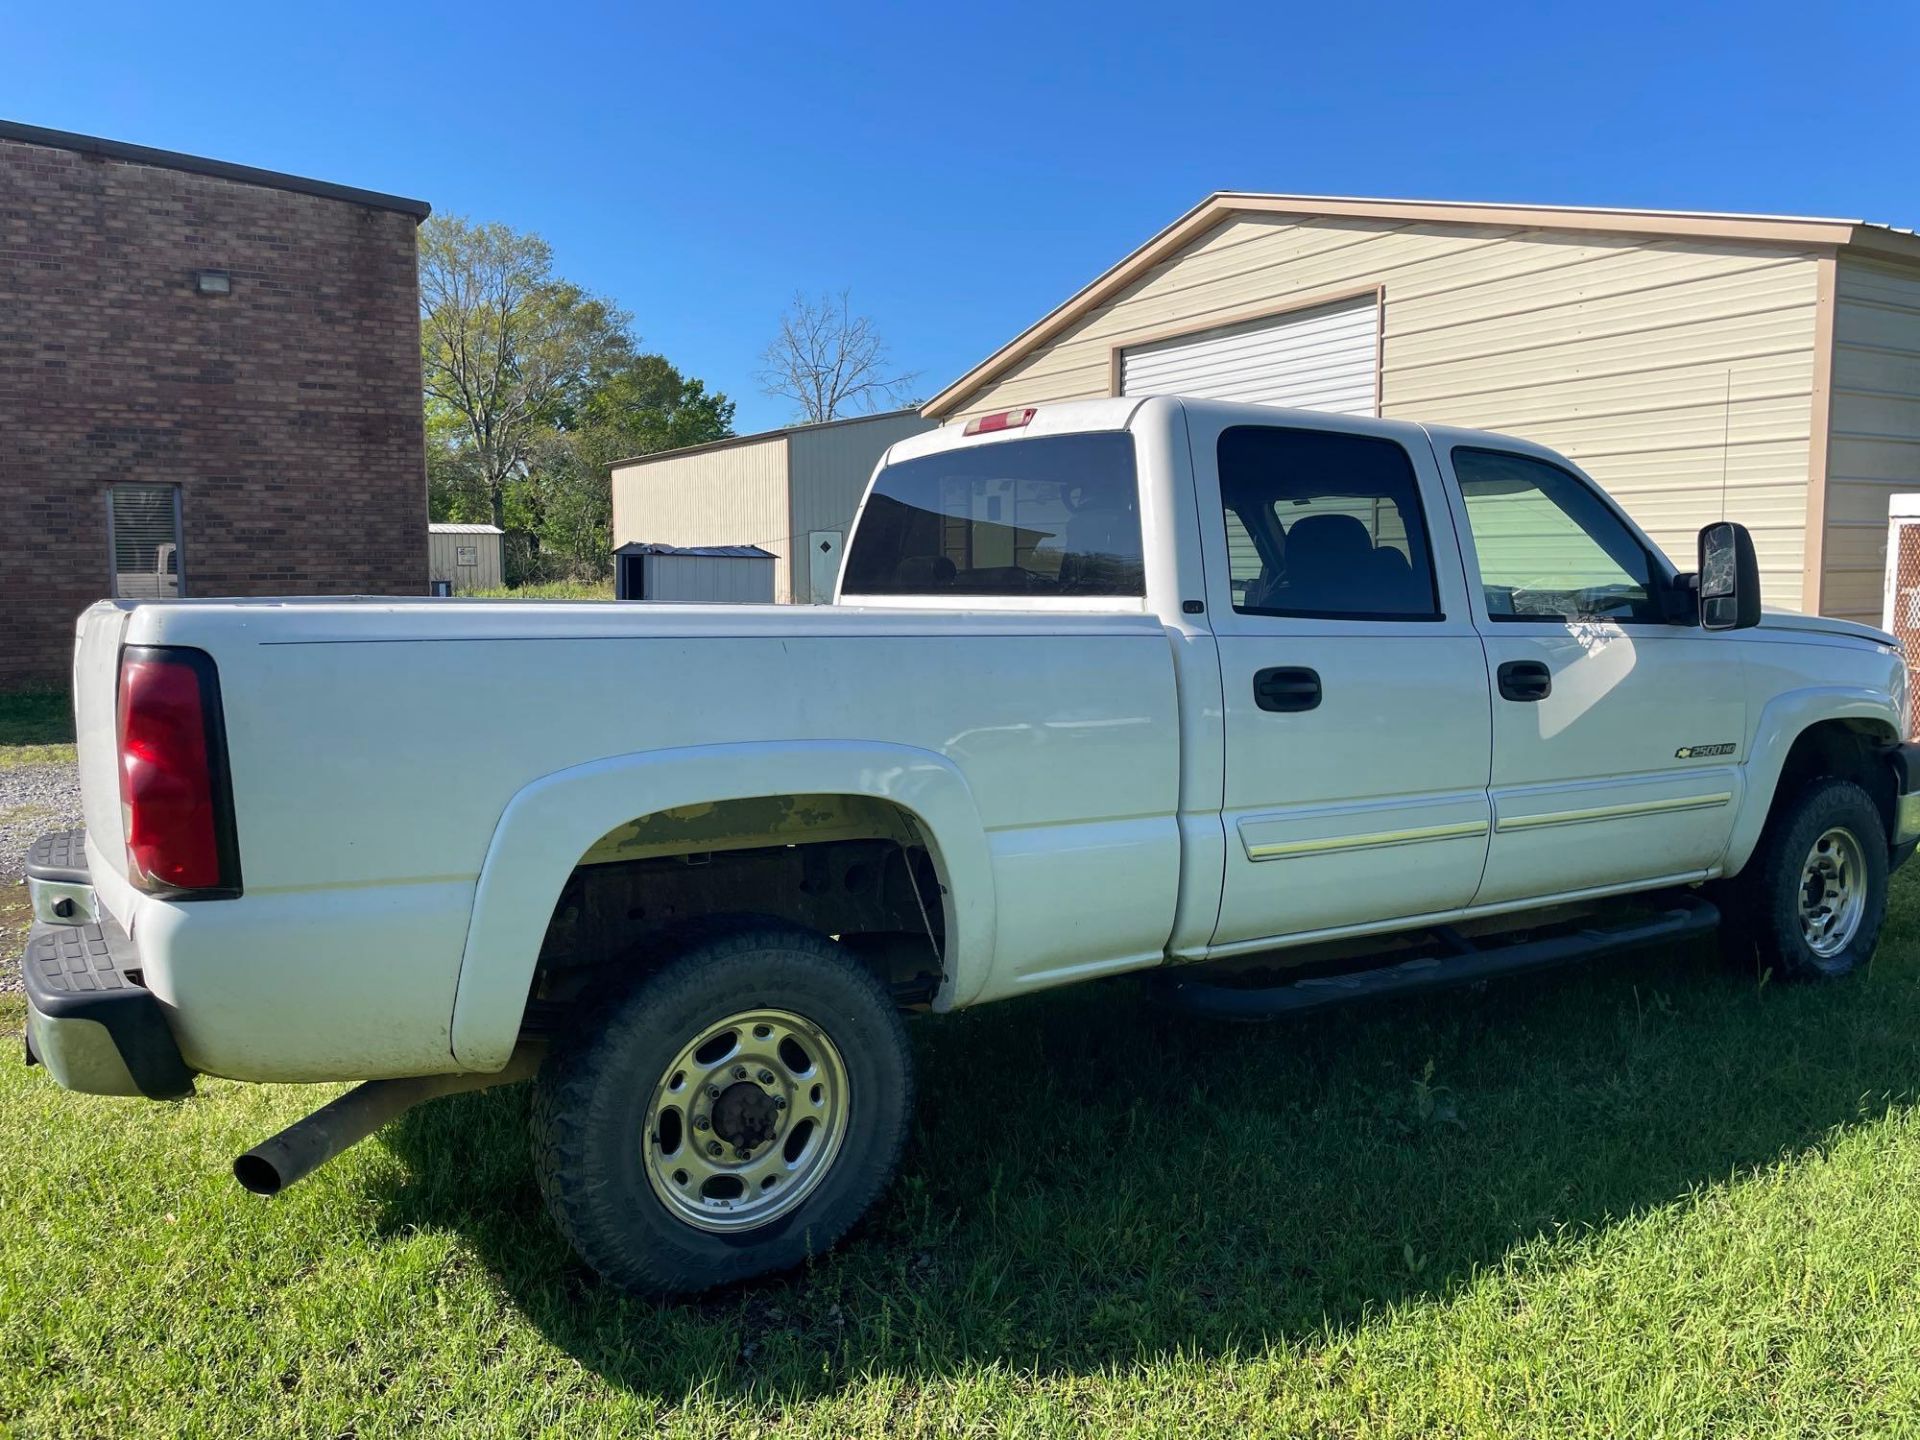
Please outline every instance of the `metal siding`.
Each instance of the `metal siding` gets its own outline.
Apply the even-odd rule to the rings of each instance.
[[[803,604],[811,599],[809,556],[802,551],[810,532],[820,530],[849,533],[856,510],[879,457],[896,441],[936,428],[936,423],[912,412],[877,416],[793,432],[789,437],[789,529],[795,540],[790,572],[784,562],[780,568],[790,575],[790,595]]]
[[[638,541],[686,546],[752,544],[774,553],[774,599],[783,603],[791,599],[792,528],[788,516],[787,436],[775,435],[764,440],[701,453],[654,457],[612,470],[613,546]]]
[[[1825,609],[1830,614],[1877,625],[1881,622],[1889,497],[1920,489],[1920,273],[1842,256],[1837,267],[1832,390],[1829,411],[1828,480],[1824,561]]]
[[[482,533],[447,533],[430,531],[428,537],[429,579],[453,581],[456,593],[467,593],[477,590],[503,587],[503,535]],[[463,567],[457,565],[457,546],[472,545],[477,551],[477,566]]]
[[[1128,348],[1123,352],[1121,392],[1126,395],[1190,395],[1202,398],[1272,404],[1362,415],[1377,413],[1378,299],[1370,295],[1322,307]]]
[[[775,559],[692,555],[657,554],[644,556],[646,600],[661,603],[773,603],[774,583],[781,564]]]
[[[1721,239],[1660,239],[1455,223],[1241,216],[1208,232],[965,402],[963,415],[1109,394],[1112,350],[1182,325],[1199,326],[1321,294],[1384,286],[1383,415],[1516,433],[1562,450],[1601,481],[1682,567],[1690,567],[1697,527],[1724,514],[1753,529],[1768,603],[1796,609],[1800,601],[1811,444],[1816,255],[1768,245]]]

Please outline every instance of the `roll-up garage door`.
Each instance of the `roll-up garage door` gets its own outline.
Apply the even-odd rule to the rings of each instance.
[[[1122,353],[1122,395],[1181,395],[1369,415],[1377,409],[1379,307],[1374,295],[1363,298],[1127,348]]]

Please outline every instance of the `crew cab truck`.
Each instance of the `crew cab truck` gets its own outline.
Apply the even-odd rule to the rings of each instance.
[[[369,1081],[236,1162],[243,1184],[271,1193],[424,1096],[535,1075],[534,1162],[554,1219],[586,1260],[622,1287],[682,1293],[793,1265],[837,1241],[889,1183],[912,1113],[904,1012],[946,1011],[1129,971],[1160,970],[1173,1000],[1202,1014],[1270,1017],[1366,994],[1398,994],[1721,926],[1735,948],[1782,980],[1842,976],[1873,950],[1893,869],[1920,839],[1920,774],[1902,736],[1908,672],[1890,636],[1838,620],[1760,612],[1753,542],[1737,524],[1708,526],[1695,570],[1683,575],[1576,465],[1526,440],[1434,426],[1167,397],[1027,407],[899,441],[880,461],[856,521],[835,605],[815,608],[342,599],[99,603],[80,617],[74,675],[86,830],[46,838],[31,855],[30,1052],[71,1089],[180,1098],[200,1074],[249,1081]]]

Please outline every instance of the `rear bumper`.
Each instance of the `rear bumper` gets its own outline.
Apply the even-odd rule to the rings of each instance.
[[[89,925],[67,926],[32,925],[23,971],[28,1004],[27,1045],[29,1063],[42,1064],[60,1085],[79,1092],[167,1100],[183,1098],[193,1092],[193,1081],[156,997],[139,982],[139,956],[132,942],[110,917]]]
[[[43,836],[29,851],[26,872],[34,913],[23,969],[28,1006],[27,1061],[43,1065],[62,1087],[85,1093],[177,1099],[192,1093],[193,1081],[158,1000],[142,983],[139,950],[123,929],[98,908],[84,857],[84,830]]]
[[[29,848],[25,865],[25,875],[35,920],[50,925],[72,925],[94,922],[100,918],[85,855],[85,829],[44,834]]]

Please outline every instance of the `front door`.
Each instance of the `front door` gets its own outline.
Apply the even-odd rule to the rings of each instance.
[[[1214,947],[1232,950],[1457,909],[1468,904],[1480,879],[1489,833],[1489,695],[1482,647],[1468,610],[1464,573],[1449,538],[1447,504],[1429,444],[1416,426],[1330,416],[1308,425],[1210,424],[1189,414],[1209,578],[1207,604],[1220,651],[1224,712],[1226,869]]]
[[[813,604],[830,604],[833,599],[841,562],[843,532],[836,530],[817,531],[809,532],[808,554],[809,600]]]
[[[1668,572],[1649,544],[1590,482],[1547,454],[1455,442],[1436,432],[1475,583],[1472,607],[1485,641],[1493,710],[1492,794],[1495,830],[1475,904],[1494,904],[1660,880],[1699,878],[1724,852],[1741,794],[1745,705],[1742,671],[1723,635],[1669,620],[1661,593],[1670,587]]]

